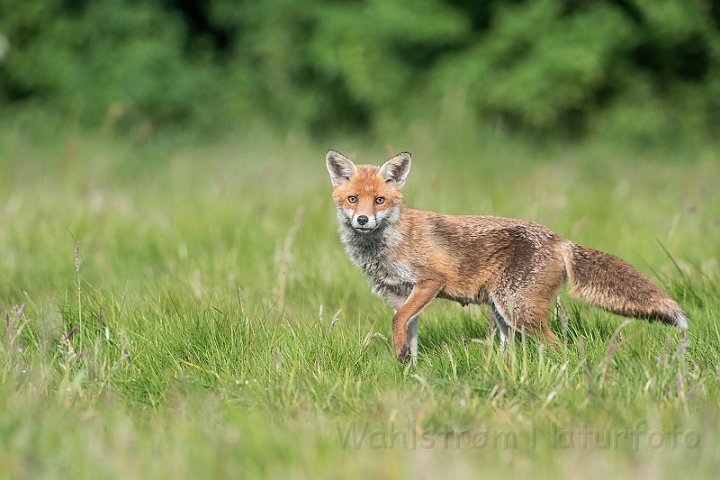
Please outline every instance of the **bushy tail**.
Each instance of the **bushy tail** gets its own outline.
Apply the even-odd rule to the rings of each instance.
[[[686,314],[679,305],[654,283],[623,260],[612,255],[569,242],[564,252],[565,263],[570,285],[570,295],[584,301],[592,306],[597,306],[613,313],[625,316],[661,321],[684,329],[688,326]]]

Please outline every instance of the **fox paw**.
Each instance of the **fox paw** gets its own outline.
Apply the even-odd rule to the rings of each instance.
[[[410,358],[410,348],[408,344],[404,344],[397,355],[397,358],[398,362],[403,363],[407,363]]]

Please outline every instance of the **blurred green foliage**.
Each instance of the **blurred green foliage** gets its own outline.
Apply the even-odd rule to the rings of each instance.
[[[450,128],[484,123],[503,130],[578,137],[596,135],[618,138],[675,138],[680,135],[701,140],[720,133],[720,0],[307,0],[301,3],[289,0],[0,0],[0,105],[6,113],[29,106],[57,112],[74,112],[83,123],[104,124],[106,130],[141,125],[201,125],[215,129],[259,120],[285,128],[299,128],[317,136],[345,132],[370,134],[418,120],[436,121]]]

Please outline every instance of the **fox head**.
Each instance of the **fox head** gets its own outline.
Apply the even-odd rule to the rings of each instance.
[[[383,225],[397,221],[402,201],[401,191],[411,166],[411,153],[404,152],[397,155],[380,167],[369,165],[357,165],[335,150],[329,150],[326,155],[326,163],[334,189],[333,198],[338,210],[339,220],[344,221],[359,233],[368,233]]]

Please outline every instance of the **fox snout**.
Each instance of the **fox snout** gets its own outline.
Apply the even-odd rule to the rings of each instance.
[[[352,222],[352,227],[357,231],[364,233],[374,230],[377,226],[377,218],[374,214],[369,216],[364,214],[360,214],[360,215],[353,213]]]

